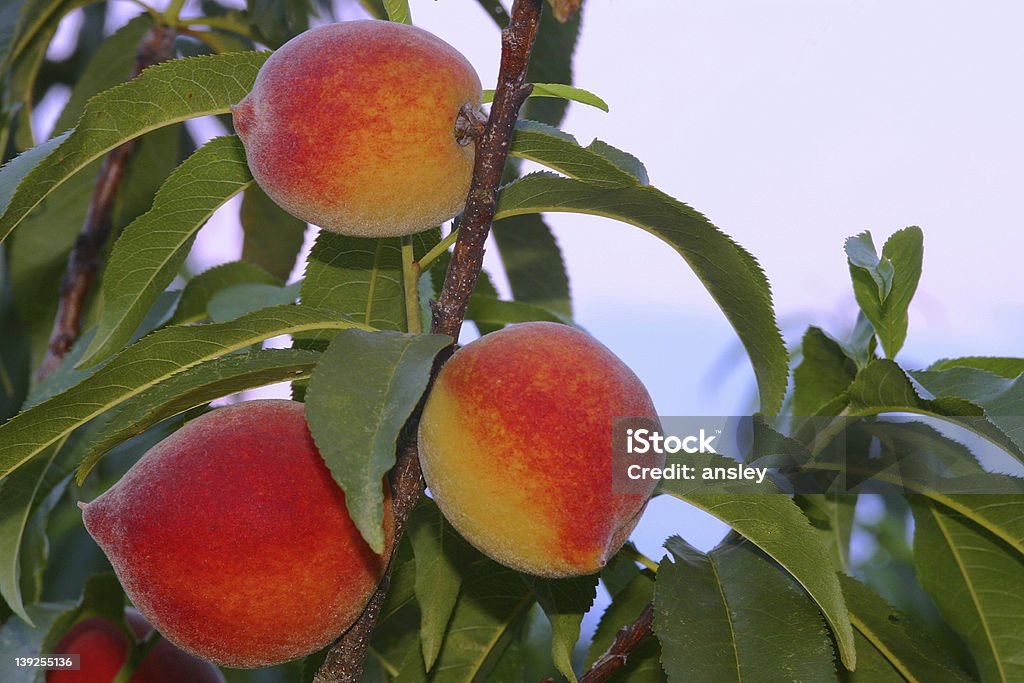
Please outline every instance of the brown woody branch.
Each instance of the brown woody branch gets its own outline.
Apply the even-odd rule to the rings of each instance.
[[[633,623],[623,627],[618,633],[610,648],[596,660],[592,666],[579,678],[579,683],[599,683],[605,681],[615,672],[625,666],[631,653],[647,638],[653,634],[654,603],[649,603]]]
[[[476,138],[476,151],[472,182],[465,210],[459,222],[459,233],[439,301],[433,304],[432,333],[447,335],[457,341],[465,317],[471,295],[483,263],[484,246],[495,214],[498,191],[518,113],[532,89],[526,80],[526,74],[541,15],[543,0],[516,0],[513,5],[510,24],[502,33],[502,53],[497,87],[487,123],[482,129],[468,131],[469,136]],[[387,594],[393,562],[409,516],[421,495],[423,486],[416,441],[419,413],[418,409],[410,419],[399,441],[398,460],[391,476],[395,534],[387,571],[361,616],[332,648],[314,679],[315,683],[355,683],[359,679],[375,625]],[[451,353],[451,349],[439,357],[434,369],[434,376]]]
[[[93,193],[82,228],[69,255],[66,271],[61,281],[58,308],[45,357],[37,372],[38,379],[43,379],[51,373],[80,337],[84,310],[90,290],[101,267],[103,252],[112,228],[112,208],[135,142],[130,141],[109,152],[98,173]],[[130,78],[136,78],[144,69],[173,57],[174,29],[158,25],[148,30],[140,42]]]

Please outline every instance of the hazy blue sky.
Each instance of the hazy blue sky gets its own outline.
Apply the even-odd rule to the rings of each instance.
[[[758,257],[772,280],[780,322],[792,340],[810,323],[840,334],[852,323],[854,311],[843,247],[845,237],[870,228],[879,245],[894,229],[917,224],[925,230],[925,264],[902,361],[917,366],[947,355],[1021,354],[1024,335],[1024,293],[1021,286],[1024,108],[1020,74],[1024,68],[1024,3],[1017,1],[731,0],[671,1],[587,0],[575,84],[600,94],[611,106],[610,114],[574,104],[563,127],[585,144],[596,136],[644,160],[653,184],[701,211]],[[554,215],[550,219],[569,264],[578,321],[623,358],[645,380],[662,414],[716,415],[750,410],[752,374],[726,321],[683,262],[668,246],[634,228],[593,217]],[[493,23],[472,0],[412,0],[413,20],[449,41],[468,56],[490,88],[497,70],[499,42]],[[656,501],[635,537],[644,551],[658,558],[664,536],[688,526],[687,539],[706,549],[724,529],[672,501]],[[228,209],[202,232],[197,262],[208,264],[238,258],[238,230]],[[127,2],[117,4],[128,15],[137,10]]]

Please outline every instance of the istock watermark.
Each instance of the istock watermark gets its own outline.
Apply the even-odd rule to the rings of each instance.
[[[655,488],[700,492],[818,494],[878,493],[927,494],[1024,494],[1024,468],[988,436],[950,425],[950,419],[895,415],[851,418],[842,416],[794,418],[778,424],[759,416],[702,416],[622,417],[612,420],[613,492],[627,494],[646,493]],[[977,477],[981,467],[1015,476],[999,477]]]
[[[651,451],[662,454],[672,454],[681,452],[690,453],[716,453],[712,443],[717,435],[708,435],[704,429],[700,429],[699,434],[682,437],[672,435],[665,437],[658,431],[645,428],[636,429],[626,428],[627,452],[631,454],[645,454]]]

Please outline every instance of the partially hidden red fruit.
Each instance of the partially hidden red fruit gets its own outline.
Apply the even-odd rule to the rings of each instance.
[[[656,410],[641,380],[609,350],[587,334],[565,325],[540,322],[510,326],[485,336],[457,351],[442,369],[424,407],[419,428],[419,451],[425,479],[438,506],[457,530],[476,547],[499,562],[524,572],[549,577],[564,577],[597,572],[623,544],[642,514],[654,483],[625,492],[613,491],[613,418],[634,417],[656,420]],[[656,456],[648,465],[661,466],[664,456]]]
[[[347,513],[344,496],[319,455],[306,423],[303,404],[284,400],[249,401],[217,409],[190,422],[147,452],[116,485],[84,507],[84,524],[108,556],[131,601],[165,638],[199,657],[229,667],[252,668],[277,664],[317,651],[337,637],[359,616],[384,571],[384,559],[371,551]],[[385,490],[385,535],[390,545],[393,534],[390,494]]]
[[[300,219],[346,235],[373,237],[405,235],[422,231],[446,221],[461,211],[467,197],[476,147],[467,139],[458,139],[456,123],[461,111],[477,112],[483,96],[478,76],[464,56],[439,38],[417,27],[385,21],[367,20],[324,25],[299,34],[276,51],[261,68],[251,92],[232,109],[234,125],[245,147],[248,164],[257,183],[276,203]]]
[[[47,683],[112,683],[128,657],[131,645],[122,627],[102,617],[89,617],[73,625],[55,647],[53,655],[78,654],[80,659],[80,670],[48,670],[46,677]],[[134,670],[128,683],[224,683],[224,678],[218,668],[183,651],[161,637]],[[130,608],[125,611],[125,617],[138,642],[152,632],[152,626],[135,610]]]

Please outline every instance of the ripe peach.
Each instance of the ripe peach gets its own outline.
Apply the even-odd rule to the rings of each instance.
[[[303,404],[281,399],[246,402],[215,410],[193,420],[148,451],[117,484],[83,508],[86,527],[106,553],[133,604],[165,637],[190,653],[225,666],[247,668],[272,665],[303,656],[322,648],[347,628],[361,612],[384,572],[384,559],[371,551],[348,515],[343,494],[318,453],[306,423]],[[389,496],[385,506],[386,538],[393,538]]]
[[[278,49],[261,68],[251,93],[232,109],[235,127],[244,144],[250,168],[258,184],[279,205],[300,219],[343,234],[366,237],[407,235],[438,225],[462,211],[468,192],[476,148],[466,139],[457,139],[456,122],[462,110],[477,112],[483,95],[479,78],[465,57],[438,37],[413,26],[367,19],[326,25],[304,32]]]
[[[123,628],[101,617],[89,617],[73,625],[59,642],[54,651],[55,655],[80,654],[80,670],[48,670],[46,677],[47,683],[112,683],[128,657],[131,645]],[[224,683],[224,676],[212,663],[202,661],[179,649],[161,637],[135,669],[128,683]],[[152,631],[152,626],[135,610],[130,608],[125,611],[126,621],[137,639],[141,640]]]
[[[645,386],[625,364],[592,337],[571,327],[540,322],[510,326],[487,335],[459,350],[442,369],[426,402],[419,428],[419,447],[424,476],[436,502],[456,529],[480,550],[507,566],[540,576],[563,577],[596,572],[620,548],[637,522],[651,492],[651,487],[628,493],[612,492],[612,420],[618,416],[657,416]]]

